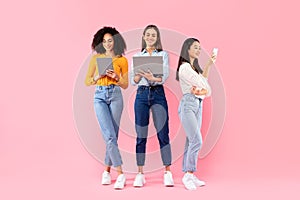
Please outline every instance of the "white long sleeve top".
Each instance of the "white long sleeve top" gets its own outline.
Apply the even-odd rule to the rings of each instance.
[[[199,90],[204,89],[208,91],[206,95],[194,95],[198,98],[205,99],[203,98],[207,97],[211,95],[211,89],[207,79],[201,74],[199,74],[195,71],[194,71],[189,63],[184,63],[180,66],[179,73],[179,80],[182,92],[184,93],[182,94],[191,93],[192,86],[196,86]]]

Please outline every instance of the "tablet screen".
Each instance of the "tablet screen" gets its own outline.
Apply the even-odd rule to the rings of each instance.
[[[96,58],[98,71],[99,73],[99,75],[104,75],[106,74],[106,70],[110,69],[113,70],[112,59],[113,58]]]

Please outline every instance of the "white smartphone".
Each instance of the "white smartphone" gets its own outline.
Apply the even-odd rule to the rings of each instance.
[[[213,48],[212,53],[216,58],[218,53],[218,48]]]

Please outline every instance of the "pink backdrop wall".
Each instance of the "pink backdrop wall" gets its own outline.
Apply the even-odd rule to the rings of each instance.
[[[1,1],[0,11],[1,33],[0,42],[1,46],[0,89],[1,93],[0,108],[0,199],[51,199],[55,198],[90,199],[98,199],[104,197],[121,197],[126,198],[142,196],[146,199],[156,196],[195,198],[216,199],[227,197],[235,199],[259,198],[270,197],[274,199],[299,199],[299,192],[295,189],[300,187],[299,124],[299,73],[298,48],[300,31],[296,28],[299,14],[297,1],[260,1],[256,0],[248,1],[231,0],[227,1],[182,1],[178,2],[133,0],[125,1],[45,1],[30,0],[25,2],[21,1]],[[217,66],[222,77],[226,91],[226,119],[221,137],[214,149],[206,158],[199,161],[199,172],[208,184],[194,192],[187,192],[181,184],[181,160],[173,164],[176,188],[164,188],[161,183],[161,173],[151,174],[149,179],[155,181],[142,189],[134,189],[130,183],[124,191],[113,191],[112,186],[104,187],[100,185],[101,164],[91,157],[83,147],[77,134],[73,119],[72,102],[74,83],[83,61],[90,51],[90,45],[93,34],[103,25],[116,26],[120,32],[144,27],[151,22],[162,28],[174,30],[200,39],[204,48],[209,50],[216,46],[220,49]],[[129,183],[133,181],[133,176],[128,175]],[[154,9],[156,14],[150,14]]]

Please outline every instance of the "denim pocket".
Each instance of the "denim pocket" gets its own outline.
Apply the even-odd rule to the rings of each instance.
[[[103,89],[97,88],[95,91],[95,95],[98,95],[105,94],[105,90]]]
[[[154,93],[157,95],[161,96],[165,96],[164,89],[162,88],[158,88],[154,90]]]
[[[121,93],[121,88],[118,86],[114,86],[113,90],[113,94],[114,93],[118,94]]]
[[[183,105],[183,110],[186,111],[195,111],[193,112],[197,111],[197,110],[199,107],[197,103],[198,102],[185,102]]]
[[[193,95],[187,95],[186,97],[185,95],[182,103],[183,111],[187,112],[191,111],[196,112],[198,110],[200,102],[201,102],[198,98]]]
[[[94,101],[97,101],[95,102],[102,100],[103,100],[107,97],[106,96],[105,90],[97,89],[96,88],[94,95]]]
[[[137,93],[137,95],[142,95],[145,91],[146,89],[142,87],[140,88],[138,88]]]

